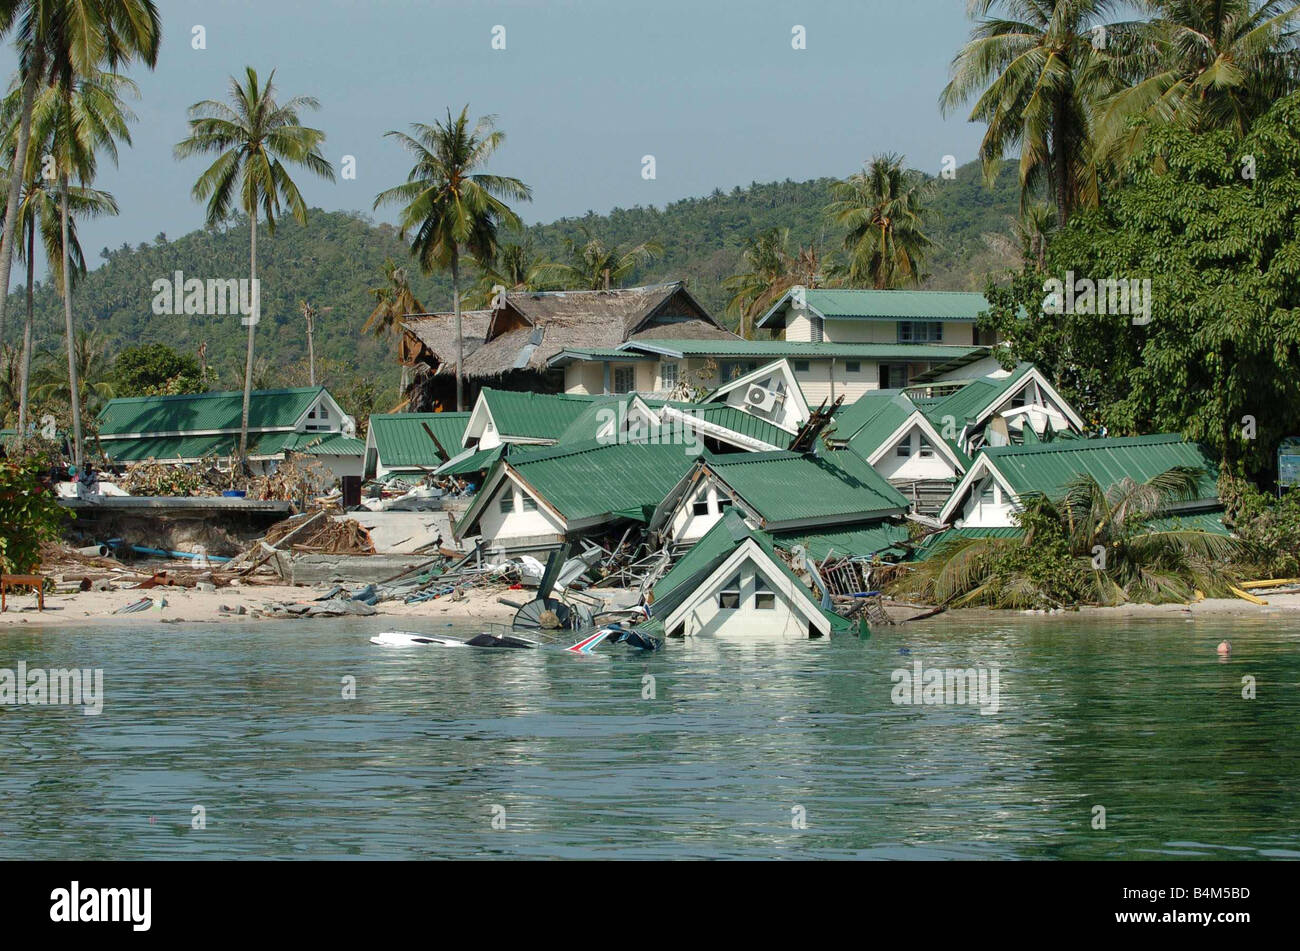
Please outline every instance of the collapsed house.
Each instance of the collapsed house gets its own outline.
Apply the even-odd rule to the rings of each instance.
[[[552,358],[570,348],[592,348],[609,351],[628,341],[668,338],[739,340],[700,305],[681,281],[634,288],[576,291],[516,292],[504,294],[494,309],[462,314],[465,354],[463,373],[467,400],[473,400],[482,387],[555,393],[567,390],[565,372],[549,364]],[[431,407],[435,401],[448,408],[455,403],[455,316],[439,313],[406,320],[403,325],[402,362],[417,369],[412,406]],[[586,375],[580,392],[599,395],[616,392],[656,391],[662,382],[645,375],[654,366],[651,360],[625,360],[617,367],[595,368],[595,376]]]
[[[572,539],[625,526],[644,526],[659,503],[695,460],[680,444],[590,441],[571,444],[515,448],[495,461],[467,510],[453,527],[455,538],[462,543],[476,536],[484,550],[511,555],[549,551]]]
[[[208,460],[219,468],[229,468],[238,449],[241,428],[243,391],[221,391],[182,395],[117,398],[109,400],[98,414],[99,443],[113,466],[148,460],[166,464],[190,464]],[[266,473],[291,452],[310,455],[336,477],[362,475],[365,444],[355,437],[356,424],[323,386],[251,391],[248,422],[248,458],[255,472]]]
[[[781,560],[769,535],[750,526],[736,509],[727,511],[650,591],[649,606],[652,619],[668,636],[819,637],[852,630],[852,623],[820,605],[804,582]]]
[[[421,478],[461,451],[464,433],[470,413],[441,412],[429,413],[375,414],[370,417],[365,446],[364,477],[369,480],[386,481],[390,476]]]
[[[753,526],[780,540],[798,540],[824,532],[843,533],[850,529],[865,530],[907,514],[908,501],[865,462],[849,451],[829,452],[821,456],[784,451],[717,456],[708,454],[696,461],[656,507],[649,524],[650,532],[666,546],[678,549],[696,544],[730,511],[737,511]]]

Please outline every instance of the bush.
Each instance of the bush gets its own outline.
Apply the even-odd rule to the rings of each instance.
[[[1241,567],[1260,577],[1283,578],[1300,576],[1300,490],[1285,488],[1279,500],[1262,492],[1245,480],[1225,475],[1219,479],[1219,495],[1225,506],[1224,522],[1242,541]]]
[[[42,542],[59,539],[67,513],[58,503],[52,491],[41,481],[47,470],[45,460],[38,458],[0,461],[0,570],[6,573],[29,573],[39,566],[41,559],[40,547]]]

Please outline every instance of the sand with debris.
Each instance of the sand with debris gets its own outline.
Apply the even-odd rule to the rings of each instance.
[[[149,589],[121,588],[104,592],[87,591],[70,594],[46,594],[44,612],[37,610],[35,594],[10,592],[7,611],[0,613],[0,630],[17,625],[37,625],[54,627],[154,623],[277,623],[284,619],[263,614],[276,603],[311,603],[331,587],[244,584],[221,587],[214,591],[162,586]],[[410,605],[396,599],[375,604],[373,617],[392,617],[396,628],[418,629],[430,623],[509,623],[517,609],[499,602],[501,596],[521,604],[536,596],[531,590],[466,591],[462,600],[444,597]],[[612,606],[635,603],[635,592],[618,589],[600,589],[594,593]],[[143,597],[165,600],[167,605],[129,614],[117,615],[115,611]],[[245,608],[246,614],[224,612],[222,608]],[[327,623],[337,618],[316,616],[312,621]],[[336,619],[353,619],[346,615]]]

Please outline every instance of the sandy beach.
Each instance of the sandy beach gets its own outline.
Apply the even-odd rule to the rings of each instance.
[[[8,595],[8,609],[0,615],[0,628],[27,625],[56,627],[153,623],[274,623],[287,618],[272,615],[273,605],[312,603],[332,586],[299,586],[244,583],[206,591],[190,588],[161,586],[145,590],[132,588],[45,595],[45,611],[38,611],[34,594],[24,592]],[[487,623],[509,623],[517,609],[499,602],[501,596],[523,604],[534,595],[528,590],[496,590],[468,591],[461,601],[446,597],[410,605],[398,600],[376,603],[373,617],[391,617],[418,629],[420,624],[477,621]],[[599,591],[612,607],[634,602],[636,593],[614,588]],[[120,616],[116,611],[147,596],[166,605]],[[316,617],[311,620],[325,623],[354,616]]]

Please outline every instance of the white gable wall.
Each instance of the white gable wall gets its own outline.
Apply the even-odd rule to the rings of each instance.
[[[666,619],[668,633],[689,636],[718,636],[748,638],[807,638],[809,634],[809,617],[798,608],[788,579],[783,575],[772,576],[750,556],[730,559],[697,589],[690,599]],[[739,608],[721,608],[718,598],[738,574],[739,578]],[[763,578],[773,596],[771,609],[757,608],[757,578]],[[828,633],[829,623],[819,616],[823,633]]]
[[[499,545],[511,548],[511,542],[537,537],[563,534],[565,526],[540,504],[531,510],[526,507],[525,499],[533,499],[527,490],[507,473],[492,494],[478,519],[478,533],[482,536],[485,546],[489,548]],[[501,501],[508,498],[508,511],[502,512]]]
[[[888,480],[940,480],[960,475],[934,444],[934,440],[926,436],[919,425],[914,425],[887,446],[883,454],[872,466]],[[898,450],[903,445],[908,446],[909,456],[900,456]],[[922,441],[929,445],[928,456],[922,455]]]
[[[669,523],[669,538],[673,543],[693,545],[717,523],[731,503],[731,497],[711,476],[707,476],[678,502]],[[697,504],[703,511],[697,514]]]

